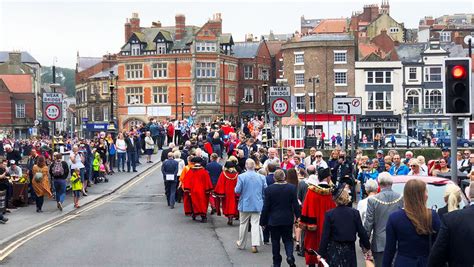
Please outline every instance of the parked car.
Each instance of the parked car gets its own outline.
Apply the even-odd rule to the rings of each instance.
[[[445,178],[430,176],[393,176],[393,184],[392,189],[396,192],[403,195],[404,187],[407,181],[414,178],[424,180],[427,184],[428,197],[427,206],[429,208],[438,209],[444,207],[446,204],[444,200],[444,195],[445,189],[447,184],[451,184],[454,183],[450,180]],[[469,203],[467,199],[463,193],[462,196],[462,200],[460,204],[461,209]]]
[[[403,134],[394,134],[395,140],[395,146],[393,143],[392,145],[391,136],[390,134],[385,136],[385,146],[388,147],[396,147],[394,146],[401,147],[406,147],[407,143],[407,136]],[[411,137],[409,137],[409,146],[412,147],[418,147],[421,145],[421,141]]]
[[[451,145],[451,137],[449,136],[446,136],[438,138],[437,142],[437,146],[442,147],[450,147]],[[457,137],[457,146],[460,147],[469,147],[473,145],[473,142],[467,139],[459,137]]]

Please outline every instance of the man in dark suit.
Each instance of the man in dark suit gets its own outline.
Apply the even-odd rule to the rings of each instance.
[[[168,153],[173,152],[173,147],[174,149],[175,145],[172,141],[170,144],[169,142],[169,147],[166,149],[162,151],[161,157],[161,161],[163,162],[167,159],[168,155]]]
[[[267,186],[268,186],[272,185],[275,181],[274,176],[275,171],[276,171],[278,166],[277,165],[273,163],[269,163],[266,168],[267,168],[268,173],[266,177]],[[265,227],[263,230],[263,240],[264,244],[268,244],[270,240],[270,227]]]
[[[296,195],[296,186],[289,184],[285,181],[285,174],[283,170],[277,170],[274,175],[275,183],[265,189],[264,204],[260,220],[260,225],[264,227],[270,226],[273,260],[273,266],[277,267],[281,266],[282,258],[280,254],[280,239],[282,239],[287,257],[286,260],[289,266],[296,267],[295,260],[293,253],[293,241],[292,234],[295,217],[299,218],[301,214]]]
[[[131,131],[125,140],[125,141],[127,148],[127,171],[130,172],[132,166],[133,172],[137,172],[136,168],[137,158],[136,147],[140,145],[137,143],[137,139],[135,139],[133,135],[135,135]]]
[[[474,266],[474,258],[471,254],[474,247],[474,226],[472,223],[474,220],[474,182],[471,182],[470,187],[469,194],[471,202],[469,206],[461,210],[453,211],[444,215],[444,223],[442,224],[436,240],[431,250],[428,266],[433,267],[445,267],[447,262],[450,267]]]
[[[170,209],[174,209],[175,201],[175,197],[178,179],[177,178],[177,174],[179,169],[178,164],[178,162],[174,160],[174,156],[172,152],[169,152],[167,156],[169,158],[162,163],[162,168],[161,168],[165,185],[165,191],[168,205]]]
[[[211,158],[211,162],[207,164],[206,164],[205,168],[208,172],[210,176],[213,188],[215,188],[222,171],[222,165],[218,163],[218,156],[216,153],[212,153],[210,157]],[[220,205],[216,205],[216,201],[218,201],[218,198],[211,195],[210,199],[211,209],[212,207],[211,215],[213,215],[217,210],[217,214],[220,215]]]

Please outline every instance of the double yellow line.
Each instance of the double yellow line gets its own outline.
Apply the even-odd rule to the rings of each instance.
[[[77,210],[71,214],[66,215],[58,220],[50,223],[41,227],[26,235],[14,241],[5,247],[4,249],[0,250],[0,262],[1,262],[18,248],[34,238],[52,229],[77,217],[81,214],[96,208],[119,197],[124,193],[140,182],[146,177],[151,174],[157,169],[161,166],[161,162],[154,166],[148,170],[140,174],[138,178],[133,179],[133,180],[122,187],[112,194],[98,200],[94,201],[90,204],[85,206],[85,208]]]

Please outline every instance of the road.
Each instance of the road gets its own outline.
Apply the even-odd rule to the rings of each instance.
[[[69,220],[50,229],[33,238],[9,254],[0,264],[7,266],[70,266],[74,265],[93,266],[238,266],[270,266],[272,262],[271,246],[263,245],[257,254],[251,254],[250,247],[246,250],[238,250],[234,244],[238,235],[238,225],[228,226],[224,217],[210,216],[208,223],[201,223],[183,215],[182,204],[177,204],[176,208],[172,210],[167,207],[164,192],[163,180],[161,174],[155,170],[127,190],[120,191],[98,203],[83,207],[83,211],[74,216]],[[298,266],[304,266],[304,258],[296,256]]]

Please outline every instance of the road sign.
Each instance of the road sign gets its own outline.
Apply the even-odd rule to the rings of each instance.
[[[34,123],[35,126],[38,126],[40,124],[39,120],[35,120]]]
[[[272,111],[276,116],[284,116],[288,113],[290,109],[290,105],[287,99],[283,98],[277,98],[273,101],[272,102],[272,107],[271,105]]]
[[[62,103],[63,99],[63,95],[60,93],[43,93],[43,97],[42,99],[43,103]]]
[[[336,115],[361,115],[362,113],[362,98],[360,97],[337,97],[333,98],[333,114]]]
[[[45,118],[43,118],[47,121],[59,121],[61,118],[61,110],[58,104],[50,103],[46,105],[45,104],[45,108],[44,112]]]
[[[291,91],[289,86],[271,86],[270,88],[270,92],[269,96],[272,97],[290,97],[291,95]]]
[[[469,45],[469,41],[473,42],[472,41],[473,37],[470,35],[468,35],[464,37],[464,43],[467,45]]]
[[[191,117],[195,117],[197,113],[197,110],[193,109],[193,111],[192,109],[190,113]]]

